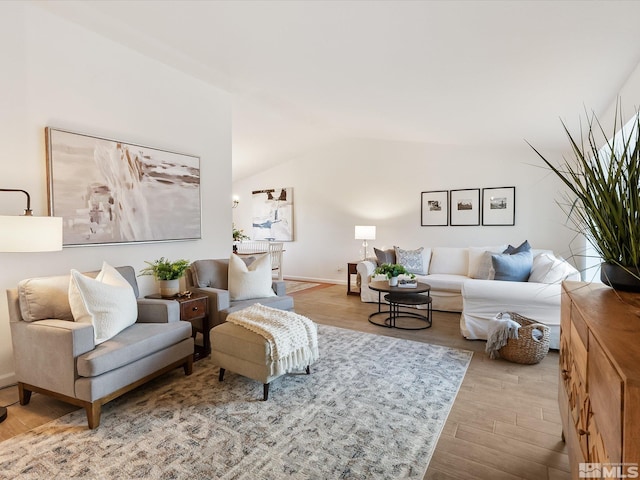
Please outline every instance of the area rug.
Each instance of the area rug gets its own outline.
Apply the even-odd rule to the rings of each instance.
[[[409,478],[422,479],[472,356],[472,352],[319,325],[320,360],[311,367],[311,375],[293,373],[272,382],[269,400],[262,402],[262,386],[258,383],[228,372],[223,383],[217,380],[217,367],[208,359],[195,363],[193,375],[186,377],[180,368],[104,406],[100,427],[94,430],[87,429],[84,410],[76,411],[31,431],[0,443],[0,478],[161,479],[390,479]]]
[[[305,282],[299,281],[295,281],[285,280],[286,293],[289,294],[317,287],[321,285],[320,283]]]

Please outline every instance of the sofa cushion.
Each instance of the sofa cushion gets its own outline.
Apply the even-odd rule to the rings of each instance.
[[[248,267],[238,255],[232,254],[229,261],[228,288],[231,301],[270,297],[276,295],[272,288],[272,275],[270,255],[261,255],[253,262]]]
[[[148,356],[155,352],[160,351],[191,337],[193,328],[189,322],[179,321],[168,323],[137,323],[130,326],[111,339],[104,342],[91,351],[79,356],[77,360],[77,370],[79,375],[85,377],[93,377],[129,364],[135,361]]]
[[[431,259],[428,272],[431,274],[450,274],[467,276],[468,272],[468,248],[442,247],[436,247],[432,249]]]
[[[381,250],[374,247],[374,253],[375,253],[378,265],[381,265],[386,263],[391,264],[396,264],[396,258],[395,249],[392,248],[390,249]]]
[[[192,262],[190,268],[193,278],[194,285],[201,288],[208,287],[222,289],[227,289],[228,285],[228,268],[229,270],[228,260],[224,259],[205,259]]]
[[[465,275],[439,274],[430,274],[426,276],[418,278],[418,281],[429,284],[432,291],[451,292],[460,293],[463,282],[469,278]]]
[[[114,268],[104,262],[102,270],[95,279],[86,276],[76,270],[72,269],[69,285],[69,302],[75,322],[90,323],[94,326],[94,335],[95,343],[99,344],[111,338],[135,322],[137,318],[137,301],[131,284]]]
[[[424,247],[414,250],[405,250],[395,246],[395,252],[396,262],[404,267],[409,273],[418,274],[427,274],[431,255],[431,249],[425,249]]]
[[[208,287],[227,290],[228,286],[228,281],[229,259],[204,259],[193,261],[189,268],[194,286],[201,288]],[[255,260],[255,256],[240,257],[245,264],[249,265]]]
[[[48,319],[59,319],[73,321],[73,317],[68,297],[69,281],[69,275],[56,276],[35,278],[23,280],[18,283],[18,288],[19,302],[22,319],[27,322]]]
[[[494,280],[509,281],[523,282],[527,281],[531,271],[532,265],[532,256],[530,251],[522,251],[517,253],[511,254],[505,253],[492,255],[492,262],[495,273]]]

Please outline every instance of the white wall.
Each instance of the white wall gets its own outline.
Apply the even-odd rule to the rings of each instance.
[[[0,56],[3,62],[0,78],[0,161],[2,176],[0,187],[24,189],[31,193],[34,215],[47,215],[44,127],[49,126],[201,156],[202,240],[196,241],[93,247],[67,248],[60,252],[42,253],[0,253],[0,290],[15,287],[19,280],[33,276],[61,274],[72,268],[87,270],[99,268],[104,259],[114,265],[132,265],[137,271],[144,266],[144,261],[161,257],[196,259],[227,255],[230,247],[231,211],[231,117],[229,96],[220,90],[170,68],[36,7],[15,2],[3,2],[0,6]],[[13,365],[6,297],[0,294],[0,386],[13,382]],[[2,193],[0,200],[0,214],[19,215],[24,207],[24,195]],[[140,277],[141,295],[153,292],[156,288],[151,277]]]
[[[234,182],[232,194],[240,196],[240,203],[233,213],[234,222],[247,233],[251,233],[251,191],[271,187],[293,187],[295,241],[285,245],[284,277],[342,283],[346,281],[346,262],[357,260],[361,242],[354,239],[354,225],[377,225],[377,239],[368,244],[379,247],[396,245],[409,249],[425,246],[478,246],[508,243],[518,244],[527,238],[534,248],[549,248],[566,257],[570,257],[573,232],[564,226],[565,216],[554,201],[559,198],[560,184],[550,172],[541,167],[541,162],[523,140],[522,147],[507,149],[449,146],[353,139],[329,146],[283,164],[258,175]],[[421,191],[492,187],[516,186],[516,225],[511,226],[420,227]],[[560,159],[560,152],[546,152],[540,147],[544,154]]]

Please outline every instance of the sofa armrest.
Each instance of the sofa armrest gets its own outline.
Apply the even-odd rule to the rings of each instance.
[[[75,398],[76,357],[95,349],[93,324],[53,319],[31,322],[11,322],[11,330],[17,381],[61,393]]]
[[[272,288],[274,292],[275,292],[277,296],[285,296],[286,294],[286,282],[282,281],[274,281],[272,284]]]
[[[371,260],[364,260],[357,263],[356,269],[360,277],[361,285],[367,285],[370,283],[370,279],[374,272],[377,266],[377,263]]]
[[[174,300],[139,298],[137,299],[138,307],[138,318],[135,323],[171,323],[180,321],[180,304]]]

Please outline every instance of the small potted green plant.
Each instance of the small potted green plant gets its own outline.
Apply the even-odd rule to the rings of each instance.
[[[185,274],[186,270],[190,265],[190,261],[182,259],[178,260],[172,262],[164,257],[152,262],[144,261],[148,265],[141,270],[139,275],[153,275],[155,279],[159,281],[160,289],[160,294],[162,297],[169,298],[173,297],[179,293],[179,279]]]
[[[246,240],[250,237],[246,235],[242,229],[238,229],[235,225],[236,224],[232,224],[233,247],[233,252],[236,253],[237,251],[237,243]]]
[[[404,266],[400,264],[394,264],[384,263],[376,268],[374,271],[375,275],[381,274],[386,276],[389,282],[390,286],[398,286],[398,276],[403,274],[408,276],[413,279],[416,276],[412,273],[408,272]]]

